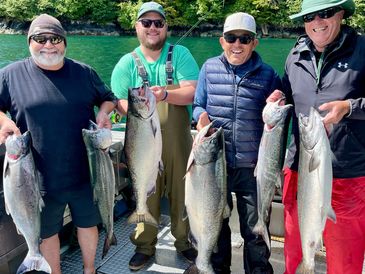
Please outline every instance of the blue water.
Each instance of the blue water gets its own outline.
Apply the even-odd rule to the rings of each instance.
[[[137,39],[132,36],[119,37],[111,36],[69,36],[67,40],[67,56],[88,64],[94,67],[105,83],[109,85],[112,71],[115,65],[123,55],[133,50],[139,44]],[[281,76],[282,74],[286,57],[290,49],[294,45],[295,39],[281,39],[265,38],[259,40],[259,44],[256,50],[260,54],[264,61],[274,67]],[[27,41],[24,35],[3,35],[0,35],[0,68],[12,62],[29,56]],[[187,37],[180,43],[189,48],[200,67],[208,58],[221,54],[222,50],[218,37],[201,38],[193,37]],[[173,43],[177,41],[180,37],[170,37],[169,41]]]

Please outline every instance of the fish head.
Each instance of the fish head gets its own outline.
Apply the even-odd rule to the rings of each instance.
[[[13,134],[8,137],[7,138],[5,142],[6,152],[8,156],[9,157],[15,160],[19,158],[23,155],[27,154],[30,147],[31,139],[30,132],[28,131],[23,134],[17,136]]]
[[[129,88],[128,99],[128,112],[132,114],[133,115],[146,119],[150,118],[153,114],[156,108],[156,99],[152,91],[146,86],[142,87],[134,88]]]
[[[263,110],[262,117],[264,122],[268,129],[271,129],[275,127],[280,124],[285,123],[286,119],[287,116],[293,105],[289,104],[285,105],[280,105],[280,103],[282,99],[280,99],[275,102],[268,102],[264,108]]]
[[[300,113],[298,119],[299,127],[300,139],[304,147],[309,150],[314,148],[315,146],[323,135],[323,131],[325,131],[324,124],[323,126],[322,118],[318,111],[311,107],[310,110],[309,116],[305,116],[304,114]]]
[[[206,126],[201,130],[198,133],[195,137],[193,146],[192,150],[194,154],[194,159],[199,163],[206,163],[210,162],[215,161],[218,153],[223,147],[224,144],[223,129],[222,127],[218,128],[212,128],[212,122]]]

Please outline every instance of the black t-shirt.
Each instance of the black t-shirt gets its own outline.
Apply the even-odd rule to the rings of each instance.
[[[86,150],[82,137],[82,128],[88,128],[89,120],[95,120],[94,106],[99,106],[102,102],[116,100],[110,89],[104,84],[96,73],[91,67],[73,60],[66,58],[64,66],[58,71],[49,71],[43,70],[36,65],[31,57],[27,59],[13,63],[0,70],[0,110],[4,112],[8,111],[22,133],[29,130],[32,138],[35,163],[40,173],[42,190],[49,192],[55,192],[62,189],[75,189],[86,183],[90,183]]]

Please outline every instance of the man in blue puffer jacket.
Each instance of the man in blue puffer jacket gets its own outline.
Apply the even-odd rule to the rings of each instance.
[[[202,67],[199,78],[194,101],[193,117],[197,122],[197,129],[199,130],[213,121],[214,127],[223,127],[225,134],[225,142],[227,166],[228,202],[231,208],[233,207],[231,192],[236,193],[241,235],[244,239],[244,267],[245,273],[274,273],[269,261],[270,252],[262,238],[251,232],[257,221],[257,198],[256,179],[253,172],[257,162],[259,145],[263,130],[262,111],[266,103],[266,98],[277,88],[281,86],[280,78],[274,70],[268,65],[263,63],[260,57],[254,50],[258,43],[256,37],[256,24],[254,18],[248,14],[240,12],[227,17],[224,26],[223,35],[220,39],[220,43],[224,51],[222,55],[207,60]],[[230,273],[231,257],[231,233],[227,217],[224,221],[218,243],[218,253],[214,253],[212,257],[212,263],[216,273]]]

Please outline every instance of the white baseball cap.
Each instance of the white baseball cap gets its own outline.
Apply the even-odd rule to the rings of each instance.
[[[240,12],[229,15],[228,17],[227,17],[224,24],[223,33],[224,34],[230,31],[237,30],[245,30],[250,32],[256,35],[256,25],[254,17],[249,14],[241,12]]]

